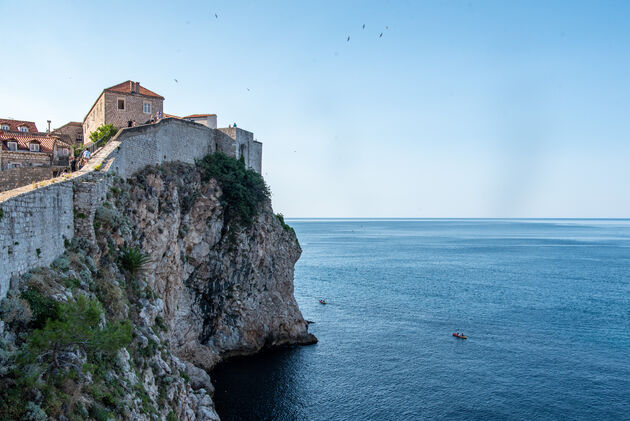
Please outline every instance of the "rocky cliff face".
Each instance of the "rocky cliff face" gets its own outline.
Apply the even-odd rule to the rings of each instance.
[[[68,247],[68,252],[50,267],[26,274],[0,307],[0,314],[6,325],[0,355],[0,382],[21,389],[29,406],[23,408],[21,416],[33,418],[49,416],[59,419],[105,419],[112,416],[122,419],[218,420],[211,398],[212,386],[207,372],[223,358],[254,353],[266,348],[316,342],[293,297],[293,269],[301,250],[294,232],[273,213],[269,201],[262,202],[252,223],[239,226],[229,219],[221,187],[215,179],[205,180],[199,168],[183,164],[169,164],[164,166],[148,168],[126,181],[116,179],[106,201],[98,208],[92,225],[94,232],[81,233],[83,238],[96,238],[96,242],[76,239]],[[54,353],[35,352],[32,338],[38,332],[34,321],[40,310],[33,294],[58,302],[74,303],[79,296],[99,302],[103,309],[102,320],[96,329],[106,330],[130,321],[133,337],[111,358],[99,368],[92,367],[94,355],[106,361],[105,354],[91,351],[85,344],[62,343]],[[24,384],[15,373],[33,369],[33,364],[40,369],[34,383]],[[36,354],[26,366],[18,356],[28,352]],[[74,389],[71,400],[68,396],[70,388]],[[101,391],[91,386],[102,384]],[[59,386],[59,377],[67,378]]]

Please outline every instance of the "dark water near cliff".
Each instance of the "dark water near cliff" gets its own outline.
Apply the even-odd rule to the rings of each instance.
[[[295,294],[306,319],[316,322],[310,329],[321,341],[314,346],[269,353],[226,363],[215,372],[217,410],[224,420],[312,420],[519,419],[630,419],[630,220],[392,220],[292,220],[304,251],[296,267]],[[465,341],[453,338],[450,333],[459,329],[470,337]],[[328,299],[329,305],[319,305],[318,298]]]

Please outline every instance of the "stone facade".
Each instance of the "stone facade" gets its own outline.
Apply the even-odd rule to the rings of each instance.
[[[83,122],[83,135],[84,143],[90,143],[89,135],[102,125],[107,124],[112,124],[119,129],[128,127],[131,120],[139,125],[143,124],[149,121],[152,115],[155,116],[159,113],[163,113],[163,104],[164,98],[143,87],[137,82],[127,81],[104,90],[94,104],[92,108],[86,116]]]
[[[46,180],[53,178],[55,175],[56,169],[49,166],[44,167],[26,168],[15,168],[3,171],[0,171],[0,192],[15,189],[29,184]]]
[[[234,144],[233,145],[235,149],[233,153],[227,155],[234,156],[239,159],[243,157],[247,167],[254,170],[260,174],[262,171],[262,143],[255,141],[252,132],[247,131],[237,127],[230,127],[218,129],[234,140]]]
[[[0,298],[4,297],[10,285],[11,276],[22,273],[33,267],[49,265],[57,257],[64,252],[64,239],[71,239],[73,235],[74,224],[73,219],[73,188],[72,183],[58,183],[33,190],[25,194],[19,195],[0,202],[0,270]]]
[[[70,145],[77,146],[84,144],[83,137],[83,127],[81,123],[77,122],[70,122],[66,124],[54,130],[53,130],[52,134],[57,135],[65,142]]]

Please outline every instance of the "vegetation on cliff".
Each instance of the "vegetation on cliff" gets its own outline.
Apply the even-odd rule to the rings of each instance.
[[[255,171],[246,168],[244,161],[232,158],[222,153],[216,153],[208,156],[197,162],[197,166],[202,170],[204,181],[214,178],[222,189],[222,195],[220,199],[225,209],[225,215],[227,223],[234,223],[238,226],[250,226],[257,214],[261,203],[270,199],[270,191],[263,177]]]

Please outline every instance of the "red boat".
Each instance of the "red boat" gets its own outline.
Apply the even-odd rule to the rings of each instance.
[[[467,339],[467,336],[464,335],[459,333],[453,333],[452,335],[455,337],[462,339]]]
[[[319,302],[319,303],[324,305],[327,304],[325,300],[320,299]]]

